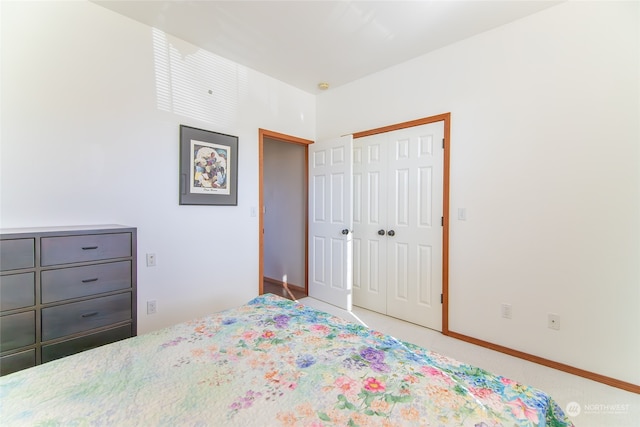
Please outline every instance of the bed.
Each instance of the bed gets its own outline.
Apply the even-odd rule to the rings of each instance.
[[[0,425],[91,426],[466,426],[481,427],[504,426],[572,426],[553,398],[541,391],[499,376],[289,300],[268,293],[236,308],[63,358],[0,378]]]

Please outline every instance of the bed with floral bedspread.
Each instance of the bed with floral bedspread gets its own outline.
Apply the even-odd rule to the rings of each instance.
[[[367,328],[273,295],[263,295],[240,307],[77,354],[0,378],[0,425],[85,426],[453,426],[491,427],[496,426],[571,426],[570,422],[552,398],[541,391],[401,341]]]

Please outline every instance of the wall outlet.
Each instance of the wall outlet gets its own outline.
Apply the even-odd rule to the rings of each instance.
[[[503,318],[510,319],[512,318],[512,308],[511,304],[502,304],[501,307],[501,315]]]
[[[147,267],[152,267],[156,266],[156,255],[153,253],[147,253],[146,255],[146,259]]]
[[[154,300],[150,300],[152,301],[147,301],[147,313],[148,315],[153,314],[155,314],[157,309],[156,301]]]
[[[560,316],[556,314],[549,313],[548,316],[548,328],[556,330],[560,330]]]

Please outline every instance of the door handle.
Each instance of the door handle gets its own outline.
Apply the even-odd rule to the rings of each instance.
[[[388,236],[394,237],[393,236],[395,235],[395,231],[394,230],[390,230],[387,232]]]
[[[341,233],[344,235],[348,235],[349,233],[349,229],[343,229]]]
[[[378,235],[383,236],[386,234],[385,230],[381,229],[377,232]]]

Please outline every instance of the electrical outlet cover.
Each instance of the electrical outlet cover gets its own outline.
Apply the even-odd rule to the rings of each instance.
[[[560,330],[560,316],[556,314],[550,313],[548,315],[548,327],[551,329],[556,330]]]

